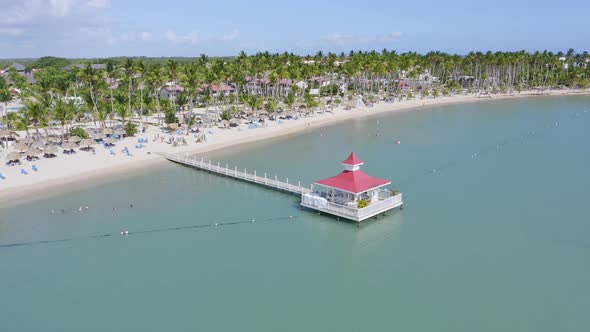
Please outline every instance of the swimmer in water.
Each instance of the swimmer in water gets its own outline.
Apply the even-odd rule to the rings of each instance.
[[[131,205],[128,207],[133,208],[133,204],[129,204]]]

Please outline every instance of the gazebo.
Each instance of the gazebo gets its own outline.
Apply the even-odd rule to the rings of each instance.
[[[403,208],[402,194],[384,188],[392,183],[388,180],[372,177],[359,169],[365,163],[352,152],[341,164],[345,167],[344,171],[335,176],[317,181],[312,186],[311,192],[302,195],[301,205],[316,210],[359,222],[397,207]]]

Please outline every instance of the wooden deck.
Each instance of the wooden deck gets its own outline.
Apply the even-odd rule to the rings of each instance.
[[[174,154],[158,153],[164,158],[173,162],[187,166],[203,170],[220,175],[233,178],[252,183],[275,189],[299,195],[305,194],[311,192],[310,188],[303,187],[299,181],[295,183],[289,183],[289,179],[282,181],[275,176],[274,178],[268,178],[265,173],[263,175],[257,174],[255,170],[251,170],[249,174],[247,169],[240,170],[236,165],[233,169],[227,165],[223,166],[219,163],[215,164],[208,160],[199,159],[181,154]]]

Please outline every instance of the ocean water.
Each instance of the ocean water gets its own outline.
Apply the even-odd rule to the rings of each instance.
[[[454,105],[377,116],[340,124],[266,142],[229,149],[203,156],[218,161],[308,184],[341,171],[340,161],[352,150],[365,162],[364,170],[371,175],[387,178],[404,193],[405,208],[357,225],[298,208],[300,198],[173,164],[160,169],[116,177],[105,183],[0,210],[0,331],[489,331],[582,331],[590,327],[590,218],[587,211],[590,200],[590,97],[536,98]],[[66,211],[62,214],[50,214],[51,209]],[[79,213],[78,206],[89,206]]]

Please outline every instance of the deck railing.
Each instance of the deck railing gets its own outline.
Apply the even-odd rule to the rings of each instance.
[[[311,207],[325,210],[326,212],[330,212],[355,220],[362,220],[370,216],[393,207],[398,206],[402,204],[402,194],[400,193],[394,195],[390,192],[388,190],[386,194],[390,196],[389,197],[370,204],[363,208],[359,208],[351,206],[348,206],[327,201],[324,206],[309,206]]]

